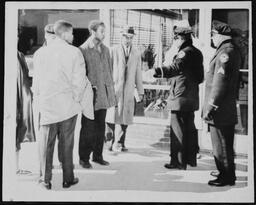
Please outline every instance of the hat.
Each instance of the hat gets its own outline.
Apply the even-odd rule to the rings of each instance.
[[[134,28],[130,26],[125,25],[127,26],[123,26],[121,29],[121,34],[126,35],[127,35],[131,36],[132,34],[132,36],[135,35]]]
[[[213,20],[212,23],[212,31],[216,32],[217,33],[222,35],[226,35],[230,36],[232,35],[232,31],[230,26],[227,24],[226,23],[215,20]]]
[[[181,27],[175,26],[174,29],[174,35],[184,35],[193,33],[192,29],[189,27]]]
[[[54,24],[47,24],[44,28],[45,33],[54,34],[55,34],[54,31]]]

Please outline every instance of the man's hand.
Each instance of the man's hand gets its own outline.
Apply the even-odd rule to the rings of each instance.
[[[139,95],[140,102],[142,102],[144,94],[143,96],[143,94],[139,94]]]
[[[153,75],[154,78],[161,78],[162,76],[162,69],[159,67],[155,69],[155,73]]]
[[[204,113],[203,120],[207,121],[211,121],[213,118],[212,113],[213,112],[208,110]]]
[[[216,109],[215,107],[210,104],[208,104],[206,111],[203,116],[203,120],[207,121],[211,121],[213,118],[214,113]]]

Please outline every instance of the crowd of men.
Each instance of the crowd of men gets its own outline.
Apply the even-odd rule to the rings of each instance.
[[[20,148],[20,144],[26,138],[30,141],[37,140],[38,144],[40,167],[40,183],[47,189],[51,189],[53,155],[56,138],[58,139],[58,156],[63,172],[63,188],[67,188],[78,183],[79,179],[74,176],[73,154],[74,140],[74,134],[78,114],[82,113],[79,141],[79,162],[82,168],[91,169],[90,157],[92,153],[92,161],[104,166],[110,165],[103,157],[104,139],[111,139],[110,151],[129,151],[125,144],[127,127],[133,123],[134,108],[135,104],[134,93],[136,88],[139,100],[143,99],[144,91],[142,83],[141,62],[141,53],[132,43],[135,32],[132,26],[123,26],[121,33],[121,41],[119,45],[110,49],[103,44],[105,33],[105,25],[102,21],[96,20],[91,21],[89,25],[90,36],[79,48],[72,46],[73,36],[73,25],[65,20],[60,20],[45,27],[45,44],[35,52],[33,59],[34,70],[32,87],[24,57],[18,52],[19,67],[17,105],[17,154]],[[208,184],[212,186],[219,186],[234,185],[236,180],[233,148],[234,138],[234,127],[237,122],[236,104],[238,76],[241,60],[239,52],[232,42],[230,25],[217,21],[213,21],[211,34],[212,44],[216,51],[205,74],[203,64],[203,56],[200,50],[194,47],[191,36],[192,30],[188,27],[174,27],[174,45],[177,51],[170,64],[155,69],[154,78],[171,78],[170,93],[168,100],[168,108],[171,114],[170,152],[171,162],[163,166],[168,169],[186,169],[188,165],[197,167],[198,139],[197,132],[194,122],[194,112],[199,109],[199,86],[205,79],[206,89],[202,117],[209,126],[212,139],[214,158],[218,172],[211,174],[216,176],[216,180],[210,180]],[[116,124],[119,128],[117,137],[115,135]],[[33,95],[34,112],[32,112],[32,97]],[[35,117],[35,125],[32,121]]]

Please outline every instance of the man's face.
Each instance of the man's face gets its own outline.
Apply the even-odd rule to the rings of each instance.
[[[135,36],[131,35],[124,35],[126,34],[122,35],[121,41],[123,46],[127,47],[132,46],[133,37]]]
[[[97,29],[96,31],[92,31],[95,38],[100,41],[102,42],[104,40],[105,36],[105,26],[100,25]]]
[[[73,34],[73,28],[69,29],[69,31],[67,33],[67,37],[66,41],[70,44],[74,43],[73,42],[73,37],[74,39]]]
[[[183,43],[185,42],[184,38],[181,37],[183,36],[177,35],[174,37],[174,43],[177,48],[180,48]]]
[[[211,42],[215,48],[216,46],[217,48],[217,44],[218,45],[220,40],[220,36],[217,32],[213,31],[211,33]]]

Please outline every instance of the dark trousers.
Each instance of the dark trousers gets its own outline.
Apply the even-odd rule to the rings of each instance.
[[[103,159],[102,152],[103,152],[103,148],[105,136],[105,125],[106,109],[102,109],[100,110],[94,111],[94,115],[95,119],[91,120],[82,115],[81,122],[81,126],[79,142],[79,156],[80,160],[85,161],[83,162],[89,161],[91,152],[93,152],[93,159]]]
[[[186,168],[187,163],[191,163],[196,164],[196,156],[198,149],[198,135],[194,122],[194,112],[190,112],[172,111],[171,114],[171,120],[170,149],[171,163],[175,164],[179,164],[185,167]]]
[[[56,123],[48,125],[44,125],[39,128],[42,129],[44,134],[47,139],[46,154],[45,173],[44,180],[46,183],[50,182],[52,178],[52,170],[53,156],[56,137],[57,135],[59,136],[60,148],[62,155],[63,181],[68,182],[72,182],[74,178],[73,165],[73,156],[74,136],[74,132],[77,118],[77,114],[75,116],[69,119]]]
[[[125,143],[126,133],[128,125],[125,125],[121,124],[120,127],[117,138],[118,139],[118,143],[119,143],[123,146],[121,147],[125,147]],[[116,125],[112,123],[105,123],[107,124],[107,128],[106,129],[107,135],[110,134],[112,139],[112,145],[113,145],[116,139],[115,134],[115,129]]]
[[[234,125],[222,126],[210,125],[210,130],[212,142],[214,158],[215,160],[216,166],[220,173],[220,177],[223,177],[224,179],[231,180],[235,180],[236,178],[235,174],[234,153],[233,144],[234,146]]]

